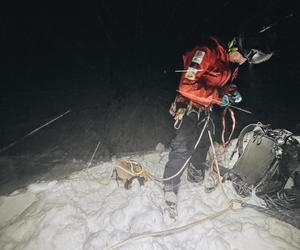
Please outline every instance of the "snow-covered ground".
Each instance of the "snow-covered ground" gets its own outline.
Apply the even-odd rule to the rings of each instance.
[[[141,187],[136,181],[130,190],[125,190],[122,184],[110,179],[111,171],[116,159],[109,162],[101,163],[95,167],[75,173],[68,178],[56,181],[30,184],[26,189],[16,191],[8,196],[1,196],[0,201],[0,249],[6,250],[13,249],[26,249],[30,250],[39,249],[47,250],[60,249],[112,249],[119,243],[129,238],[118,249],[200,249],[210,250],[231,249],[256,249],[299,249],[300,243],[300,231],[292,226],[251,209],[242,208],[235,204],[234,209],[230,209],[216,218],[207,218],[212,215],[227,208],[229,204],[226,195],[231,199],[238,198],[233,191],[230,181],[224,184],[225,195],[220,186],[213,193],[205,193],[202,185],[193,184],[186,182],[185,173],[182,177],[182,185],[178,195],[178,220],[173,221],[163,214],[164,198],[160,183],[150,180]],[[154,175],[161,176],[168,157],[168,151],[159,146],[156,151],[123,157],[133,159],[141,164]],[[182,226],[205,218],[207,219],[185,231],[157,237],[149,237],[149,233],[162,231]],[[229,160],[232,150],[232,146],[224,156],[222,160],[224,164],[230,167],[236,159]],[[253,197],[248,202],[260,204],[260,200]],[[142,234],[141,239],[133,238]]]

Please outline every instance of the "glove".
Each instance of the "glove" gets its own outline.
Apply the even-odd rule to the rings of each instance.
[[[231,98],[231,102],[236,103],[240,103],[242,101],[242,97],[238,91],[237,90],[233,92]]]
[[[221,100],[220,106],[223,107],[224,107],[228,106],[230,102],[229,103],[229,99],[228,95],[224,95]]]

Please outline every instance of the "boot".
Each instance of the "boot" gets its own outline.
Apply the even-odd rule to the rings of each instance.
[[[216,172],[208,170],[207,174],[204,181],[204,188],[206,193],[209,193],[215,190],[218,184],[217,179],[218,181],[218,176]]]
[[[164,196],[166,207],[165,206],[164,211],[165,213],[166,211],[170,218],[175,219],[177,216],[177,196],[178,188],[174,188],[173,186],[165,185],[164,190]]]
[[[177,195],[172,191],[168,191],[166,192],[165,193],[165,202],[167,206],[165,207],[164,212],[168,213],[169,217],[172,219],[176,219],[177,215],[178,215],[177,210]]]
[[[204,170],[200,169],[202,168],[197,168],[191,163],[190,163],[188,168],[187,171],[187,180],[192,183],[202,183],[204,179]]]

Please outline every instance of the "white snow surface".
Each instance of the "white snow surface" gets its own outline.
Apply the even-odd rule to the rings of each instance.
[[[207,217],[228,207],[228,201],[226,194],[230,199],[239,197],[235,193],[230,182],[224,184],[225,195],[220,185],[216,190],[210,193],[205,193],[203,185],[193,184],[186,181],[185,172],[182,178],[182,183],[178,196],[178,216],[176,222],[163,213],[164,201],[162,187],[160,183],[150,180],[142,187],[136,181],[130,190],[126,190],[122,184],[110,179],[111,171],[116,159],[111,161],[103,163],[91,168],[75,173],[68,178],[56,181],[30,184],[25,190],[17,191],[10,195],[0,197],[0,249],[7,250],[14,249],[31,250],[78,249],[91,250],[110,249],[118,243],[139,235],[161,231],[182,226]],[[271,249],[300,249],[300,231],[292,226],[283,222],[248,208],[242,208],[235,203],[234,210],[230,210],[216,218],[205,221],[185,231],[158,237],[146,237],[126,242],[116,249],[128,249],[159,250],[176,249],[223,250],[236,249],[248,250]],[[136,160],[155,176],[162,176],[164,166],[168,158],[168,152],[160,145],[156,151],[122,157]],[[232,150],[232,145],[220,160],[225,165],[231,168],[236,159],[229,160]],[[253,196],[247,202],[260,205],[262,201]]]

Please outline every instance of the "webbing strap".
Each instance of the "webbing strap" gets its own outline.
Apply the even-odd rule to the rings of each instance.
[[[224,109],[224,110],[222,114],[222,142],[224,149],[230,141],[234,131],[235,130],[236,122],[235,114],[233,110],[229,108]],[[227,140],[225,140],[226,122],[226,116],[228,110],[230,113],[232,123],[231,130],[230,134]]]

